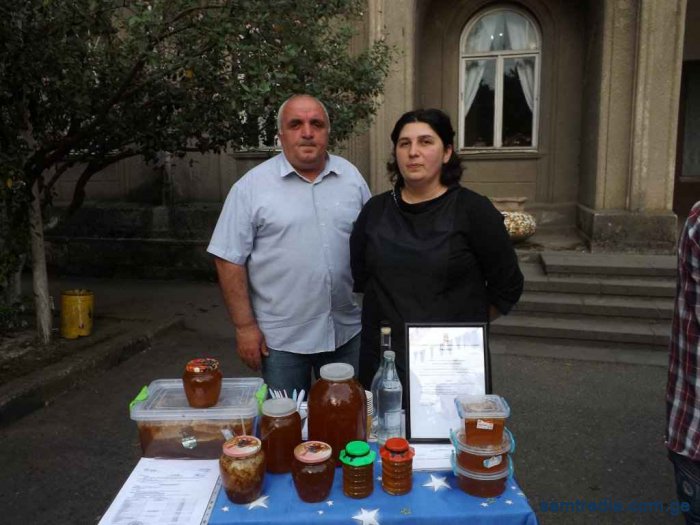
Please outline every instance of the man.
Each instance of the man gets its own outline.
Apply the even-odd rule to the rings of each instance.
[[[670,349],[669,370],[666,396],[668,421],[666,445],[669,451],[669,457],[674,465],[677,493],[683,507],[686,524],[700,524],[700,406],[698,396],[700,385],[698,373],[700,352],[700,201],[693,206],[685,225],[678,246],[678,283]]]
[[[349,237],[353,222],[370,195],[367,185],[357,169],[346,160],[327,153],[330,125],[327,111],[320,101],[308,95],[295,95],[281,105],[278,115],[278,132],[283,152],[245,174],[232,188],[226,200],[208,249],[214,255],[221,288],[234,326],[238,354],[252,370],[262,370],[263,378],[270,388],[285,390],[290,397],[294,389],[309,391],[312,366],[317,374],[321,366],[331,362],[345,362],[353,365],[357,374],[359,354],[360,310],[353,298],[349,258]]]

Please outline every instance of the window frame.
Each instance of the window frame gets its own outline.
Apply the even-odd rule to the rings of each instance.
[[[542,50],[542,32],[537,22],[527,11],[508,4],[508,6],[497,6],[480,12],[469,20],[460,34],[459,55],[459,122],[458,126],[459,142],[459,153],[474,153],[517,152],[538,153],[538,146]],[[534,85],[532,117],[532,144],[528,146],[502,146],[503,110],[504,61],[511,58],[534,58]],[[466,62],[486,59],[496,59],[495,72],[494,108],[493,123],[493,146],[465,146],[465,128],[464,121],[467,114],[464,105],[464,90],[466,66]],[[467,38],[474,27],[482,18],[501,11],[507,11],[516,13],[531,23],[536,32],[537,44],[537,50],[507,50],[489,51],[470,54],[464,51]]]

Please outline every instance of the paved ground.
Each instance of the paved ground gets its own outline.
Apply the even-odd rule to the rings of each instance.
[[[97,521],[137,461],[140,453],[136,428],[128,414],[128,403],[143,385],[157,378],[178,377],[186,360],[206,354],[221,359],[225,377],[254,375],[235,358],[228,321],[216,286],[212,283],[94,280],[53,281],[53,292],[57,297],[60,290],[77,286],[94,289],[98,315],[156,321],[176,316],[184,322],[155,337],[151,348],[100,374],[90,375],[81,385],[59,397],[48,406],[0,429],[0,510],[3,524],[89,524]],[[674,501],[672,471],[663,449],[665,367],[640,364],[621,364],[528,356],[512,345],[493,356],[494,391],[507,397],[513,412],[509,424],[519,444],[515,456],[516,474],[542,524],[621,524],[682,523],[662,512],[580,513],[544,512],[540,506],[568,502],[614,502],[625,504]]]

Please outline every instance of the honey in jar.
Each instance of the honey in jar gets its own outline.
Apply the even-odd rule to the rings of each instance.
[[[496,497],[502,494],[505,490],[507,480],[509,472],[509,462],[505,461],[500,468],[496,469],[487,473],[477,472],[467,470],[453,462],[454,472],[458,480],[459,487],[465,492],[475,497],[488,498]]]
[[[380,455],[382,462],[382,487],[385,492],[392,495],[401,495],[410,492],[412,485],[412,460],[414,456],[414,451],[409,445],[408,441],[403,438],[389,438],[380,449]]]
[[[249,503],[259,498],[262,491],[265,469],[265,457],[260,440],[253,436],[237,436],[224,443],[219,463],[222,485],[229,500],[238,504]]]
[[[308,407],[308,425],[309,439],[328,443],[332,448],[337,460],[340,453],[350,441],[360,440],[365,441],[367,437],[367,417],[365,392],[360,384],[354,377],[354,369],[351,365],[343,363],[330,363],[320,368],[320,379],[313,385],[309,394]]]
[[[330,493],[334,479],[335,465],[331,447],[326,443],[318,441],[307,441],[296,446],[294,450],[294,459],[292,469],[292,476],[295,487],[301,500],[310,503],[324,501]]]
[[[371,450],[367,442],[363,441],[350,441],[340,453],[340,460],[343,470],[343,493],[348,497],[359,499],[367,497],[372,494],[374,487],[374,461],[376,456],[375,452]]]
[[[264,402],[262,408],[262,416],[260,426],[260,436],[266,460],[266,471],[272,473],[287,473],[291,471],[295,448],[301,441],[301,419],[296,407],[296,403],[293,399],[284,398],[280,399],[269,399]]]
[[[503,464],[507,463],[507,455],[511,448],[511,440],[508,431],[504,432],[501,444],[497,446],[492,446],[480,447],[468,445],[466,442],[464,432],[461,431],[457,433],[452,432],[452,441],[455,448],[458,465],[468,471],[476,473],[488,473],[501,470]]]
[[[501,445],[506,418],[510,415],[510,408],[502,397],[495,395],[478,395],[474,396],[460,396],[454,399],[459,415],[464,420],[464,440],[467,445],[478,447],[497,447]]]
[[[219,363],[216,359],[210,358],[201,358],[192,360],[187,363],[183,377],[183,386],[189,405],[194,408],[206,408],[214,406],[218,401],[221,390],[222,379],[222,375],[219,369]]]

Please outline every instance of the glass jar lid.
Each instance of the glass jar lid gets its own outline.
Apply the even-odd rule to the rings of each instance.
[[[189,361],[186,366],[186,371],[192,373],[202,373],[217,370],[219,367],[219,363],[217,359],[211,358],[198,358]]]
[[[354,374],[354,368],[352,365],[345,363],[331,363],[325,365],[320,368],[320,375],[322,379],[329,381],[345,381],[353,378]]]
[[[367,442],[363,441],[350,441],[340,453],[340,461],[347,465],[356,467],[368,465],[373,463],[377,453],[371,450]]]
[[[329,459],[332,453],[332,447],[327,443],[319,441],[307,441],[296,446],[294,450],[294,455],[297,460],[303,463],[314,464],[323,462]]]
[[[263,402],[262,409],[263,415],[271,417],[282,417],[290,415],[297,411],[296,406],[296,402],[290,398],[281,398],[277,399],[269,399]]]
[[[237,436],[225,442],[222,447],[223,454],[230,457],[241,459],[252,456],[261,450],[261,442],[256,436],[243,435],[241,436]]]

